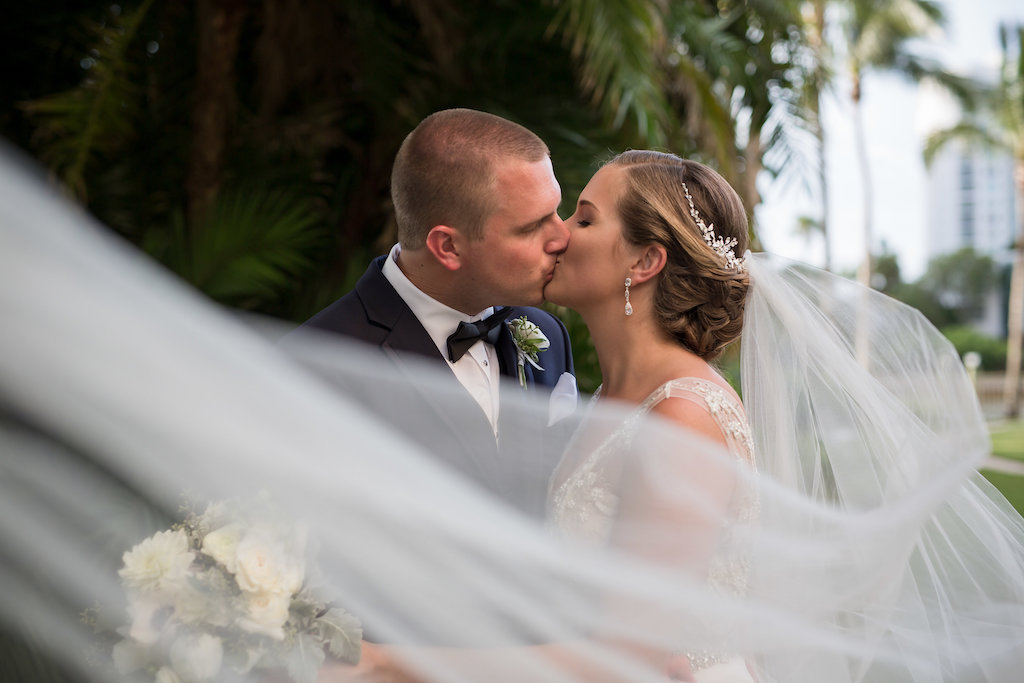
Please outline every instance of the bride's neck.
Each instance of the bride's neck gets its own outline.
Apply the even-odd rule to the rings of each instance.
[[[607,317],[594,320],[586,320],[602,372],[602,397],[637,403],[642,401],[663,382],[676,377],[705,373],[705,362],[683,348],[660,328],[652,316],[622,316],[617,318]]]

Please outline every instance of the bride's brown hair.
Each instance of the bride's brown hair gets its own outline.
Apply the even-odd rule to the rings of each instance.
[[[625,169],[626,187],[616,206],[623,221],[623,236],[627,242],[639,246],[660,243],[667,251],[667,263],[659,275],[654,300],[656,318],[663,329],[687,349],[705,360],[711,361],[740,336],[749,277],[745,271],[727,264],[726,259],[708,245],[694,219],[682,185],[685,181],[695,208],[706,224],[713,225],[715,234],[726,240],[735,239],[734,253],[740,258],[746,252],[748,240],[748,219],[739,196],[723,177],[709,167],[671,154],[653,151],[626,151],[607,162]]]

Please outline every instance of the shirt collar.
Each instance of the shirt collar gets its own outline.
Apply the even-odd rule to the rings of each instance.
[[[383,266],[382,273],[420,322],[437,347],[442,356],[447,359],[447,339],[456,329],[459,323],[463,321],[470,322],[479,320],[493,313],[493,307],[489,307],[474,315],[467,315],[440,302],[423,292],[410,281],[398,265],[397,259],[401,249],[400,244],[395,244],[391,250]]]

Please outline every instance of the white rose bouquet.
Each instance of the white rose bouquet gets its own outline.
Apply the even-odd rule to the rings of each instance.
[[[538,361],[539,353],[549,348],[550,342],[538,326],[528,320],[524,315],[507,323],[517,349],[517,372],[520,385],[526,387],[525,365],[528,361],[536,370],[543,370]]]
[[[258,669],[283,668],[296,683],[313,683],[327,651],[351,665],[359,662],[362,633],[360,621],[346,611],[320,599],[307,572],[306,533],[300,526],[271,522],[234,502],[214,504],[200,514],[191,511],[181,522],[146,539],[125,553],[119,575],[126,593],[129,624],[117,630],[120,638],[113,647],[114,665],[121,674],[163,683],[187,683],[218,680]]]

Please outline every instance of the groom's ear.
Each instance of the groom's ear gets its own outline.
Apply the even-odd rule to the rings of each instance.
[[[459,269],[461,265],[461,259],[459,246],[461,242],[461,234],[454,228],[443,225],[437,225],[432,228],[426,237],[426,247],[440,264],[445,268],[452,271]]]
[[[642,283],[656,276],[665,267],[667,260],[667,253],[665,247],[659,244],[651,244],[643,247],[639,250],[637,257],[630,270],[630,276],[634,284]]]

